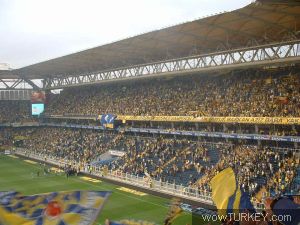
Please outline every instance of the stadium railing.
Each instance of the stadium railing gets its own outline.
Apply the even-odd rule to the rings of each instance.
[[[104,178],[122,183],[131,185],[152,191],[163,193],[176,197],[180,197],[186,199],[203,203],[209,205],[214,205],[211,196],[211,192],[202,192],[195,188],[185,186],[181,185],[177,185],[173,183],[164,182],[151,178],[151,183],[148,178],[144,176],[140,176],[131,174],[108,170],[105,174],[100,167],[93,166],[91,171],[88,170],[88,166],[84,164],[83,168],[81,165],[80,173],[81,172],[87,175],[92,175],[99,178]],[[62,160],[59,158],[52,157],[41,154],[36,154],[33,152],[28,151],[28,149],[20,148],[15,149],[15,154],[23,156],[40,161],[61,167],[65,165],[74,165],[74,161]],[[264,205],[258,203],[254,205],[256,209],[260,210],[264,209]]]

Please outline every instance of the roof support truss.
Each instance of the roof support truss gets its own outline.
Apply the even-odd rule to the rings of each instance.
[[[275,64],[286,63],[300,62],[300,40],[293,41],[290,41],[246,48],[201,55],[170,60],[121,68],[103,71],[87,74],[81,74],[76,76],[72,76],[60,78],[49,78],[44,81],[44,89],[58,89],[66,87],[98,83],[107,81],[136,78],[141,77],[147,77],[163,75],[172,75],[189,73],[196,73],[214,70],[225,69],[232,69],[244,67],[259,66],[271,65]]]
[[[18,78],[20,79],[0,79],[0,90],[8,90],[25,89],[40,89],[40,87],[39,87],[30,80],[28,79]]]
[[[37,90],[41,88],[37,86],[34,82],[29,79],[24,78],[24,81],[28,83],[32,88],[36,90]]]
[[[21,84],[23,80],[21,79],[0,79],[0,89],[3,90],[11,90],[15,89]]]

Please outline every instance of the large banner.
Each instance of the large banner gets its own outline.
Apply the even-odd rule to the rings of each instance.
[[[69,191],[67,192],[55,192],[29,196],[24,196],[17,192],[0,192],[0,224],[10,225],[14,225],[18,224],[23,225],[29,225],[34,224],[45,225],[64,224],[66,225],[71,224],[90,225],[96,220],[106,200],[110,194],[110,192],[100,191]]]
[[[194,119],[198,122],[202,122],[219,123],[236,123],[255,124],[295,124],[300,125],[300,117],[198,117]]]
[[[140,116],[122,115],[118,115],[118,119],[120,120],[139,121],[161,121],[178,122],[195,122],[195,118],[192,116]]]
[[[218,132],[210,132],[190,131],[186,131],[158,129],[144,128],[137,128],[129,127],[127,128],[117,128],[114,130],[125,132],[123,131],[131,132],[161,134],[180,135],[189,136],[208,137],[221,138],[236,139],[259,140],[275,141],[292,142],[296,142],[300,143],[300,137],[296,136],[280,136],[252,134],[234,134]],[[85,129],[105,130],[105,127],[99,126],[92,126],[72,124],[60,124],[44,123],[40,125],[42,126],[65,127]],[[1,150],[1,145],[0,148]]]
[[[189,131],[174,131],[159,129],[134,128],[127,128],[126,131],[136,132],[143,133],[164,134],[177,135],[191,136],[200,137],[219,138],[234,139],[255,140],[273,141],[292,142],[296,142],[300,143],[300,137],[296,136],[272,136],[268,135],[250,134],[234,134],[218,132],[211,132]]]
[[[300,125],[300,117],[204,117],[182,116],[138,116],[122,115],[118,115],[118,120],[127,121],[159,121],[164,122],[162,121],[169,122],[189,122],[212,123],[233,123],[254,124],[280,124],[284,125],[293,124]]]

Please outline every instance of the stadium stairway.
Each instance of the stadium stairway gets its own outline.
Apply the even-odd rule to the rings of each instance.
[[[92,165],[97,166],[103,165],[107,165],[117,159],[119,158],[117,157],[115,157],[110,154],[108,150],[107,152],[106,152],[102,154],[98,157],[97,156],[97,160],[95,160],[92,162],[91,163]]]
[[[208,156],[209,156],[211,160],[211,164],[214,165],[218,162],[220,158],[220,154],[218,149],[217,146],[213,145],[209,148],[208,149]]]

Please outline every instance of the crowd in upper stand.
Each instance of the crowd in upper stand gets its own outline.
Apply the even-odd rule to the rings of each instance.
[[[0,123],[15,122],[19,122],[24,120],[25,119],[27,120],[31,113],[30,110],[30,101],[16,101],[0,100]]]
[[[188,115],[199,116],[203,115],[210,116],[267,116],[300,117],[300,76],[294,73],[282,72],[273,73],[269,71],[247,71],[245,72],[216,76],[197,76],[154,79],[148,79],[140,81],[121,82],[117,83],[94,86],[70,88],[61,92],[61,94],[51,98],[47,112],[51,114],[77,114],[94,115],[106,113],[112,113],[122,115],[179,115],[183,116]]]
[[[116,150],[123,151],[126,155],[116,158],[107,165],[110,170],[115,171],[142,176],[149,176],[153,179],[179,184],[186,185],[196,188],[202,193],[206,192],[210,192],[209,182],[212,177],[221,170],[230,166],[235,170],[240,184],[244,190],[248,191],[254,196],[264,187],[264,195],[274,195],[292,190],[299,192],[299,185],[293,185],[296,176],[300,176],[299,172],[300,160],[295,151],[281,151],[277,149],[272,149],[268,147],[247,146],[234,143],[204,143],[190,139],[182,138],[173,138],[161,136],[155,137],[143,137],[126,135],[122,133],[102,132],[84,129],[46,128],[38,128],[24,129],[20,129],[8,130],[3,137],[9,137],[12,141],[14,136],[21,136],[26,137],[23,144],[24,147],[40,155],[58,160],[66,160],[73,163],[88,163],[92,164],[96,161],[101,161],[101,156],[109,150]],[[99,166],[105,166],[100,163]],[[4,133],[3,129],[0,133]],[[12,135],[8,135],[9,131]]]
[[[98,85],[65,89],[60,95],[49,95],[48,104],[46,108],[46,113],[51,114],[68,114],[95,115],[106,113],[129,115],[182,115],[205,116],[267,116],[300,117],[300,77],[297,73],[285,71],[281,72],[259,71],[246,71],[237,73],[217,76],[194,76],[169,78],[153,79]],[[0,123],[27,121],[31,113],[30,105],[30,101],[6,101],[0,100]],[[273,129],[272,132],[269,125],[267,129],[261,129],[258,133],[273,135],[290,135],[295,136],[299,134],[299,127],[291,129]],[[181,124],[170,129],[211,131],[207,127],[198,128]],[[234,126],[224,131],[230,133],[257,133],[252,131],[249,132],[239,131],[239,126]],[[222,132],[225,130],[221,127],[217,131]],[[141,126],[147,126],[144,122]]]

